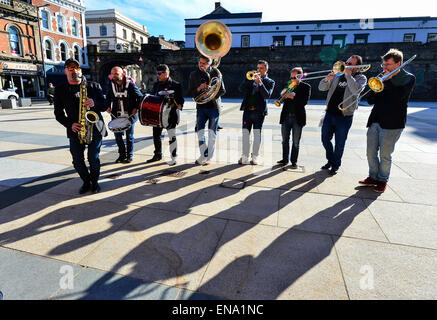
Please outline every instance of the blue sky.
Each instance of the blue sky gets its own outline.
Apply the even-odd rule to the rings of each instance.
[[[262,21],[283,21],[337,19],[346,19],[355,18],[364,19],[388,17],[437,16],[431,1],[425,0],[414,0],[414,2],[405,0],[389,1],[374,0],[358,1],[354,0],[318,1],[310,0],[306,1],[262,0],[222,0],[220,5],[232,13],[253,12],[263,12]],[[128,0],[85,0],[85,5],[88,10],[109,9],[114,9],[146,26],[152,36],[164,35],[166,39],[185,40],[185,23],[184,19],[199,18],[214,10],[215,0]]]

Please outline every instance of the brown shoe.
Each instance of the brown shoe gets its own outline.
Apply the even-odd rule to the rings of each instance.
[[[378,180],[377,185],[373,190],[376,192],[378,192],[382,193],[386,190],[387,186],[387,183],[385,182],[379,181]]]

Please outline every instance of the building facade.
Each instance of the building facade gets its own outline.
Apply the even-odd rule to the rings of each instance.
[[[216,2],[214,11],[207,15],[200,18],[190,19],[185,19],[186,48],[195,48],[195,35],[198,28],[202,23],[208,20],[218,20],[226,24],[232,33],[232,47],[258,47],[281,46],[305,46],[334,45],[343,47],[349,44],[416,42],[424,43],[437,41],[437,17],[386,18],[360,20],[356,19],[328,20],[306,21],[262,22],[262,12],[248,13],[231,13],[221,6],[220,2]]]
[[[85,73],[89,68],[86,50],[85,17],[85,13],[84,0],[32,0],[32,3],[37,6],[40,19],[40,25],[42,41],[42,45],[47,79],[47,83],[51,82],[55,84],[65,81],[64,68],[65,61],[69,58],[74,58],[79,61]]]
[[[85,14],[86,20],[86,31],[88,44],[97,45],[98,50],[102,52],[107,52],[111,51],[120,53],[125,52],[138,52],[141,48],[141,44],[147,44],[148,42],[149,34],[147,30],[147,27],[135,21],[113,9],[109,9],[107,10],[87,10]]]
[[[0,88],[4,90],[10,90],[15,92],[21,97],[38,97],[44,94],[44,87],[42,75],[42,58],[36,7],[29,3],[31,1],[5,0],[0,0]]]

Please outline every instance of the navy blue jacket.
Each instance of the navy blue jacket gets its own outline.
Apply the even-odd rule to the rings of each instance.
[[[265,115],[269,114],[268,113],[267,104],[266,100],[270,98],[273,91],[275,85],[275,81],[266,75],[262,80],[263,85],[258,88],[256,92],[256,111]],[[239,91],[243,93],[244,97],[243,101],[240,108],[241,111],[245,111],[249,106],[247,105],[248,99],[252,93],[254,86],[254,80],[249,80],[245,79],[239,86]]]

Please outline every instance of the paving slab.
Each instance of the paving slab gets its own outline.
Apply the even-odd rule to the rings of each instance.
[[[341,235],[360,238],[388,242],[386,237],[363,201],[360,197],[346,197],[308,193],[302,193],[291,191],[282,193],[280,199],[280,206],[278,222],[278,226],[283,227],[291,227],[300,230],[323,233],[341,236]]]
[[[417,300],[421,299],[430,300],[437,300],[437,275],[435,271],[437,267],[437,251],[406,246],[342,237],[337,240],[335,246],[349,295],[352,300],[389,300]]]
[[[292,228],[288,229],[262,225],[254,225],[235,221],[231,221],[227,226],[216,253],[209,264],[207,271],[198,290],[201,293],[231,299],[250,299],[257,300],[268,299],[348,299],[347,295],[339,266],[330,236],[299,231]]]
[[[190,214],[183,216],[173,213],[155,209],[145,208],[125,225],[122,230],[109,236],[103,244],[96,250],[83,259],[80,264],[152,282],[194,290],[198,287],[206,267],[212,256],[226,224],[225,220],[199,216]]]

